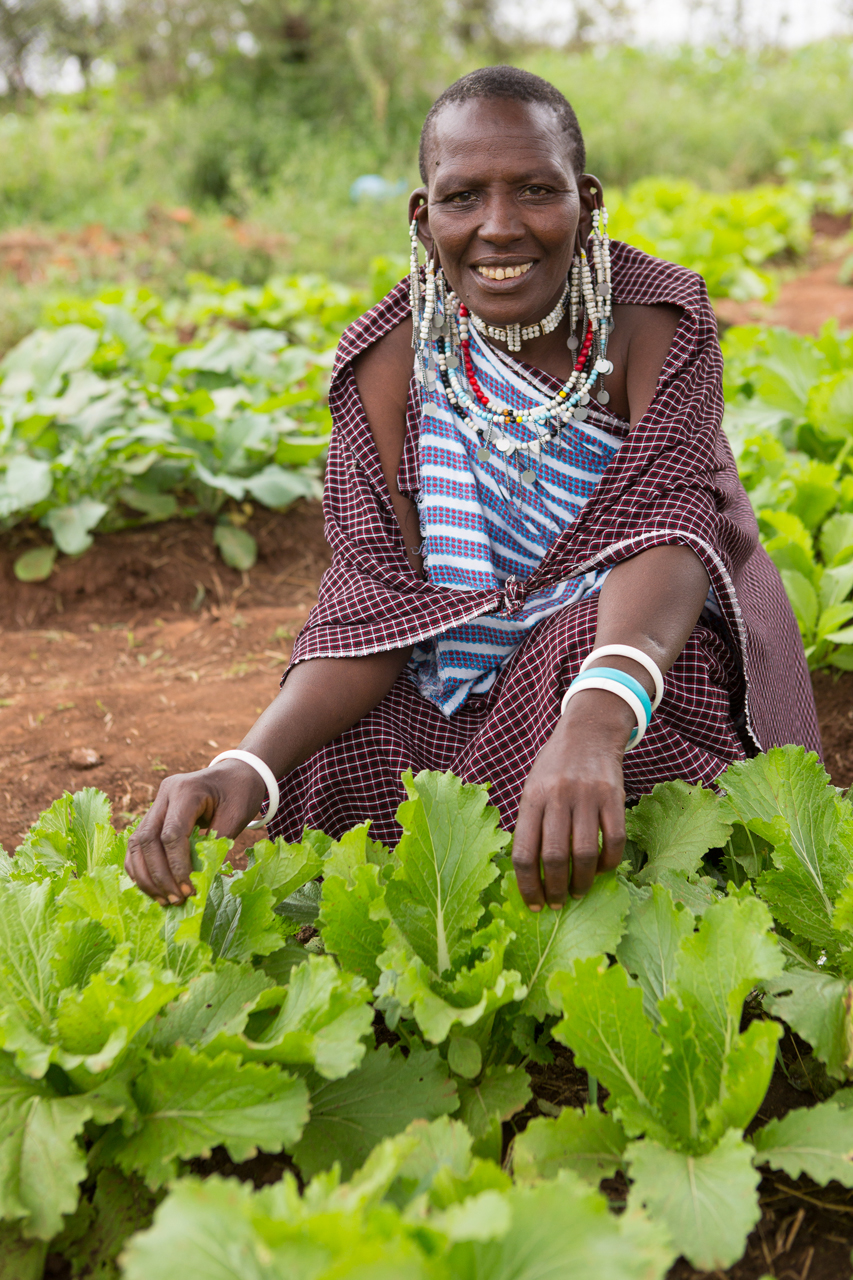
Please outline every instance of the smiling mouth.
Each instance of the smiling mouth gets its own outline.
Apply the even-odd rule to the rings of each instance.
[[[517,278],[527,273],[534,264],[530,261],[519,265],[503,267],[495,267],[487,265],[480,265],[475,268],[476,272],[482,276],[491,280],[500,280]]]

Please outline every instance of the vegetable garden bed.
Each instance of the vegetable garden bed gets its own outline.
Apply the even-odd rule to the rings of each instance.
[[[366,823],[336,842],[312,832],[298,845],[258,841],[241,872],[228,866],[228,841],[196,840],[193,900],[164,912],[125,880],[121,868],[126,838],[112,829],[108,799],[90,787],[58,800],[41,817],[0,877],[0,1134],[4,1275],[17,1280],[49,1274],[110,1276],[118,1263],[128,1280],[156,1277],[453,1277],[663,1277],[681,1253],[697,1271],[759,1277],[793,1262],[797,1276],[845,1275],[853,1152],[849,990],[853,888],[853,809],[801,748],[784,748],[726,770],[723,796],[678,782],[663,784],[630,811],[627,861],[560,913],[531,914],[521,902],[488,792],[435,773],[409,777],[396,850],[372,842]],[[813,1230],[828,1215],[845,1223],[820,1242]]]

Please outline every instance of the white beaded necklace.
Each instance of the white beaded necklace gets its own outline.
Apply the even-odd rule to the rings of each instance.
[[[510,352],[520,352],[522,341],[528,341],[550,333],[560,324],[566,311],[566,305],[570,295],[570,286],[568,281],[558,302],[549,314],[539,321],[531,325],[522,327],[517,323],[504,328],[490,325],[474,313],[470,311],[470,320],[477,331],[495,340],[506,344]]]

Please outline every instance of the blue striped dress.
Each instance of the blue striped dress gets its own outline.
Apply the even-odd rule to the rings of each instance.
[[[418,504],[426,569],[430,582],[461,590],[500,590],[511,577],[521,581],[533,572],[560,533],[576,520],[620,446],[620,441],[589,421],[568,423],[560,440],[549,441],[534,464],[536,482],[529,486],[519,480],[529,455],[516,453],[509,461],[491,445],[488,462],[476,458],[481,443],[474,428],[455,414],[440,379],[424,390],[420,432],[420,489]],[[568,580],[530,597],[515,616],[488,615],[448,630],[414,648],[409,673],[423,695],[449,717],[472,695],[487,692],[521,641],[541,619],[599,589],[607,570]],[[545,403],[551,393],[537,386],[485,343],[471,326],[470,352],[480,386],[498,405],[518,410]],[[502,432],[522,442],[531,440],[532,426],[512,422]]]

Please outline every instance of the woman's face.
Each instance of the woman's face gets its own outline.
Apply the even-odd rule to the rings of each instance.
[[[421,240],[428,250],[434,246],[448,282],[469,309],[492,324],[534,323],[552,309],[562,293],[580,232],[583,244],[590,231],[590,214],[597,201],[598,180],[587,176],[578,179],[573,170],[570,143],[554,111],[547,106],[502,99],[476,99],[446,107],[437,117],[427,152],[428,186],[412,194],[409,215],[418,217]],[[427,205],[417,213],[421,199]]]

